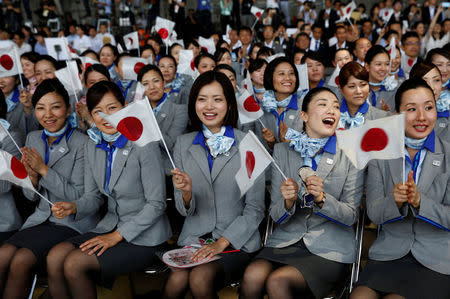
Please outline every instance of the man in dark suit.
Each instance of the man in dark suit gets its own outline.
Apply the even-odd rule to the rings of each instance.
[[[312,27],[312,37],[310,41],[309,51],[313,51],[318,52],[322,57],[326,56],[326,51],[328,47],[322,38],[323,33],[323,29],[320,25],[316,24],[315,23]]]
[[[325,0],[325,8],[320,11],[318,15],[317,22],[317,24],[321,26],[324,30],[323,39],[326,40],[331,37],[335,29],[335,24],[339,17],[336,11],[336,10],[333,9],[331,0]]]
[[[338,49],[349,49],[349,42],[347,42],[347,30],[344,24],[337,24],[335,29],[335,33],[334,34],[337,41],[336,44],[334,44],[328,47],[328,60],[327,65],[331,66],[331,62],[334,58],[335,54]]]
[[[429,25],[434,16],[437,12],[438,11],[438,7],[437,0],[428,0],[429,4],[427,7],[423,7],[422,10],[422,20],[424,24]],[[444,10],[439,17],[438,16],[437,22],[440,23],[445,19],[444,14]]]

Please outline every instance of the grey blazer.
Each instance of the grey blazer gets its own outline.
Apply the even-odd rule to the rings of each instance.
[[[65,135],[58,144],[53,146],[55,149],[50,153],[48,165],[49,169],[46,176],[40,178],[39,183],[38,190],[52,202],[67,201],[75,201],[82,196],[84,189],[83,179],[84,167],[84,145],[88,139],[86,135],[74,130],[67,142]],[[54,223],[67,226],[81,233],[83,233],[94,227],[98,219],[96,215],[87,218],[80,221],[72,216],[67,217],[63,219],[58,219],[53,216],[51,212],[50,205],[33,192],[29,190],[23,189],[24,195],[30,200],[39,200],[39,203],[34,212],[25,222],[21,229],[23,229],[38,225],[48,220]],[[46,150],[44,141],[41,138],[42,130],[29,133],[26,142],[27,147],[35,147],[44,160]]]
[[[395,109],[395,94],[397,90],[398,87],[391,91],[381,91],[381,89],[375,92],[376,98],[376,107],[381,109],[382,99],[384,99],[385,103],[389,105],[390,107],[391,113],[394,113]],[[372,106],[372,103],[373,91],[371,90],[368,97],[370,103]]]
[[[85,166],[85,194],[76,202],[77,212],[74,219],[82,219],[96,213],[103,202],[103,197],[107,197],[107,210],[106,214],[92,231],[99,233],[108,233],[116,228],[125,240],[133,244],[144,246],[155,246],[164,242],[171,236],[171,228],[167,217],[164,212],[166,208],[165,189],[165,183],[158,143],[154,142],[150,143],[144,147],[137,147],[129,140],[123,148],[118,148],[111,173],[109,186],[110,194],[106,193],[104,189],[107,154],[104,150],[97,148],[93,142],[88,141],[85,150],[86,161]]]
[[[182,135],[186,128],[188,123],[188,115],[187,106],[173,103],[168,99],[166,99],[156,117],[157,122],[163,135],[164,139],[169,150],[172,152],[176,139],[178,136]],[[165,170],[166,174],[170,175],[170,171],[173,167],[170,162],[167,153],[162,144],[160,146],[161,151],[161,155],[163,159],[163,166]]]
[[[351,263],[355,261],[355,234],[352,225],[357,221],[360,203],[363,192],[363,172],[356,169],[340,149],[336,147],[336,155],[324,152],[316,171],[319,177],[323,179],[325,198],[322,208],[316,206],[312,208],[301,208],[296,203],[288,212],[285,207],[285,201],[282,196],[280,188],[283,179],[275,167],[272,167],[272,181],[270,213],[273,220],[279,224],[267,241],[266,246],[271,247],[282,248],[294,244],[302,239],[309,251],[324,258],[338,262]],[[302,158],[299,153],[290,148],[288,143],[279,143],[275,145],[274,158],[285,174],[298,182],[298,170],[303,164]]]
[[[450,167],[450,144],[436,137],[435,142],[435,153],[428,152],[423,162],[418,188],[421,196],[421,202],[418,210],[405,203],[399,210],[394,202],[393,187],[402,180],[402,158],[391,160],[373,160],[368,164],[367,197],[367,210],[369,218],[376,224],[381,225],[380,233],[370,249],[369,256],[372,260],[389,261],[401,258],[411,252],[418,262],[430,269],[446,275],[450,275],[450,177],[449,173]]]
[[[17,103],[16,107],[11,111],[7,113],[6,120],[11,124],[12,128],[22,135],[21,139],[25,139],[27,133],[33,131],[38,130],[39,124],[36,118],[34,113],[34,109],[32,109],[30,115],[26,117],[23,107],[21,103]]]
[[[137,81],[133,80],[133,82],[128,90],[127,95],[124,102],[129,103],[133,102],[136,90],[137,85]],[[113,81],[118,85],[118,80],[119,82],[120,78],[117,78],[117,79]],[[122,89],[121,90],[122,92]]]
[[[179,74],[183,80],[183,84],[178,92],[172,92],[168,97],[169,100],[177,104],[188,104],[190,91],[192,87],[193,82],[194,82],[191,76],[184,74]]]
[[[365,122],[367,120],[373,120],[389,116],[391,113],[377,108],[369,104],[369,107],[367,112],[365,113],[364,118]]]
[[[229,241],[234,248],[241,249],[246,252],[253,252],[261,248],[261,240],[258,227],[264,216],[264,175],[260,176],[255,182],[252,188],[242,197],[238,186],[235,180],[235,175],[241,165],[241,159],[238,148],[240,140],[246,135],[234,128],[235,140],[236,144],[231,147],[229,154],[219,155],[214,161],[211,173],[209,169],[206,150],[201,145],[192,143],[199,132],[194,132],[178,137],[174,151],[175,164],[180,170],[187,173],[192,180],[192,197],[189,208],[187,210],[180,191],[175,189],[176,208],[186,218],[178,241],[179,246],[198,244],[198,238],[210,232],[216,240],[223,236]]]
[[[0,180],[0,232],[6,232],[16,230],[20,228],[22,224],[22,220],[17,210],[12,192],[12,183],[4,180]],[[0,148],[5,151],[20,159],[20,152],[9,137],[7,135],[0,143]],[[10,131],[11,136],[12,136],[19,146],[23,146],[23,138],[22,134],[14,131]]]
[[[437,118],[435,126],[435,131],[438,136],[443,140],[450,142],[450,122],[448,117],[440,117],[438,118]]]

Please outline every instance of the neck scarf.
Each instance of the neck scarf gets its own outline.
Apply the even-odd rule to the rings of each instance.
[[[6,120],[2,118],[0,118],[0,124],[6,129],[4,130],[8,130],[10,126],[10,123]]]
[[[341,112],[340,123],[341,127],[345,128],[346,129],[351,128],[358,127],[364,124],[364,119],[365,121],[364,115],[367,111],[369,105],[366,101],[365,103],[361,105],[356,113],[353,117],[351,116],[345,99],[343,99],[341,107]]]
[[[257,88],[253,86],[254,93],[259,94],[265,93],[265,91],[266,91],[264,87],[262,88]]]
[[[87,133],[90,139],[96,144],[101,144],[103,139],[107,142],[115,142],[121,135],[120,131],[116,133],[111,135],[112,134],[107,134],[100,131],[94,124],[91,128],[87,130]]]
[[[282,107],[284,108],[288,106],[292,97],[292,95],[288,96],[288,97],[281,101],[277,101],[276,97],[275,96],[275,92],[271,90],[269,90],[264,93],[262,101],[262,108],[267,112],[276,111],[278,107]]]
[[[7,111],[8,113],[12,111],[16,107],[19,102],[19,96],[20,94],[18,88],[15,88],[8,96],[5,100],[7,105]]]
[[[425,137],[421,139],[415,139],[405,136],[405,145],[411,149],[420,150],[423,146],[427,137]]]
[[[62,128],[56,132],[50,132],[46,129],[44,129],[44,132],[47,137],[59,137],[65,133],[68,126],[67,120],[65,124]]]
[[[436,102],[436,107],[438,112],[442,112],[447,111],[450,109],[450,91],[448,90],[442,90],[438,99]]]
[[[301,155],[302,158],[308,158],[312,159],[317,153],[320,149],[324,147],[330,137],[320,138],[310,138],[304,131],[301,133],[290,128],[289,127],[284,138],[290,140],[290,146]]]
[[[229,137],[225,136],[224,135],[226,128],[227,127],[223,126],[222,127],[219,133],[213,134],[204,124],[203,126],[203,133],[210,151],[211,156],[215,158],[219,155],[227,153],[230,149],[234,142],[234,139]]]
[[[157,116],[159,112],[167,97],[167,95],[168,94],[164,93],[162,98],[159,101],[153,110],[154,115]]]

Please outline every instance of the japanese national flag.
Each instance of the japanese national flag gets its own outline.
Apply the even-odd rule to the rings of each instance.
[[[81,56],[80,59],[82,63],[85,70],[94,64],[100,64],[100,62],[91,58],[87,56]]]
[[[260,106],[254,98],[248,91],[244,89],[242,94],[237,100],[239,116],[239,120],[241,124],[249,123],[254,121],[261,117],[264,114]]]
[[[209,54],[214,55],[215,51],[215,45],[214,40],[213,38],[209,38],[207,39],[200,36],[198,40],[198,42],[201,48],[207,51]]]
[[[344,7],[342,11],[343,11],[344,15],[342,18],[343,20],[347,19],[350,20],[351,15],[353,11],[357,8],[356,3],[353,1],[352,1]]]
[[[375,120],[369,120],[362,126],[345,130],[336,130],[338,145],[344,152],[357,169],[363,169],[370,160],[375,159],[383,159],[383,160],[400,158],[404,156],[404,137],[405,119],[404,114],[400,114]]]
[[[392,65],[392,61],[395,59],[396,55],[396,40],[394,36],[392,36],[390,42],[390,43],[387,48],[390,58],[390,69]]]
[[[133,101],[139,101],[145,98],[145,92],[146,88],[139,82],[137,82],[135,93]]]
[[[55,37],[57,38],[45,38],[45,44],[48,54],[57,60],[68,60],[72,59],[72,56],[77,56],[74,58],[78,57],[78,56],[70,51],[67,39],[64,37],[60,37],[62,38]]]
[[[299,77],[299,86],[298,91],[307,90],[309,89],[308,72],[306,63],[304,64],[296,65]]]
[[[285,54],[283,53],[279,53],[272,55],[266,58],[267,63],[269,63],[275,59],[281,57],[285,57]]]
[[[339,76],[340,70],[339,66],[336,66],[336,67],[329,79],[327,83],[328,86],[337,87],[339,87]]]
[[[194,77],[195,72],[194,55],[192,50],[180,50],[179,57],[179,63],[177,67],[177,73],[186,74],[190,75],[190,76]]]
[[[67,61],[67,65],[65,68],[55,71],[55,75],[56,77],[64,86],[69,95],[75,95],[82,91],[82,87],[81,80],[79,76],[78,69],[76,62],[77,61]]]
[[[250,129],[247,134],[242,140],[239,145],[239,151],[241,159],[241,166],[235,176],[235,179],[240,189],[242,196],[251,188],[256,180],[273,161],[273,159],[269,153],[265,149],[256,136]]]
[[[20,73],[23,73],[18,53],[17,48],[14,44],[10,46],[5,48],[0,48],[0,77],[7,77],[14,76]]]
[[[166,44],[175,26],[174,22],[157,16],[154,28],[157,33]]]
[[[255,6],[252,6],[251,8],[251,12],[257,19],[261,18],[264,12],[264,10],[259,8]]]
[[[124,57],[122,60],[122,65],[123,79],[126,80],[137,80],[137,76],[141,68],[145,66],[146,65],[151,63],[151,59],[147,58],[147,59],[143,58],[129,57]]]
[[[27,172],[24,166],[18,159],[7,152],[0,150],[0,179],[5,180],[29,190],[35,191]]]
[[[124,44],[127,50],[138,49],[139,49],[139,41],[138,32],[136,31],[123,36],[123,38]]]
[[[253,87],[251,79],[249,72],[247,72],[243,82],[243,88],[249,92],[251,94],[253,94]]]
[[[387,24],[390,20],[393,14],[394,14],[394,10],[392,9],[386,9],[383,15],[382,14],[382,18],[385,24]]]
[[[113,126],[128,139],[133,142],[138,146],[142,147],[150,142],[157,141],[162,139],[161,133],[152,109],[147,98],[131,103],[119,111],[111,115],[106,114],[99,112],[99,115]]]

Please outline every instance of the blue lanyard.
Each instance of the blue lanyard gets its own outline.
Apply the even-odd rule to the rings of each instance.
[[[107,194],[110,194],[109,185],[110,180],[111,176],[112,165],[114,152],[115,150],[115,146],[111,145],[110,144],[107,148],[106,146],[107,156],[107,162],[106,173],[105,175],[106,177],[104,185],[104,188]]]
[[[279,128],[280,122],[284,121],[284,117],[286,112],[295,108],[291,107],[291,103],[295,103],[293,101],[297,102],[297,98],[296,94],[292,94],[292,96],[291,100],[285,110],[280,114],[278,114],[277,110],[272,110],[271,112],[277,119],[277,126],[278,136],[279,134]]]
[[[437,117],[440,118],[448,118],[450,115],[449,110],[447,110],[445,111],[437,112]]]
[[[420,163],[420,157],[422,149],[420,149],[416,154],[413,159],[413,161],[411,161],[410,157],[406,155],[405,154],[405,159],[411,163],[412,164],[413,176],[414,181],[416,182],[416,180],[417,170]]]
[[[376,107],[377,102],[377,98],[376,93],[371,87],[370,90],[372,93],[371,98],[371,102],[372,106]],[[386,90],[384,86],[383,85],[381,86],[379,91],[384,91]]]
[[[129,89],[134,82],[134,80],[131,81],[126,87],[127,88],[124,88],[120,80],[118,80],[117,83],[118,87],[119,86],[122,93],[124,97],[125,100],[127,97],[127,96]]]

